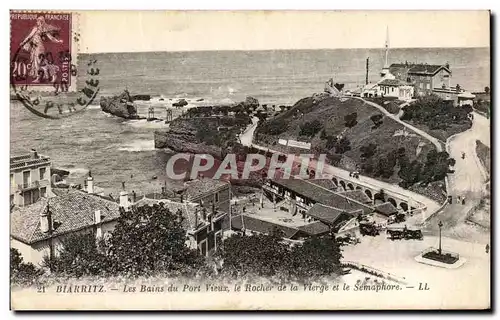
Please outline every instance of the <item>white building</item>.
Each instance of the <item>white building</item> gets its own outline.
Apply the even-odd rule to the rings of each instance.
[[[411,100],[414,94],[414,87],[407,83],[400,80],[396,79],[385,78],[378,83],[381,95],[385,97],[394,97],[400,100],[406,101]]]

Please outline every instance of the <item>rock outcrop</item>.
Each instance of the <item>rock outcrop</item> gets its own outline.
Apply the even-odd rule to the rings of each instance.
[[[220,157],[221,153],[221,149],[219,146],[207,144],[200,141],[199,132],[200,128],[205,127],[212,127],[212,122],[217,119],[204,118],[182,119],[178,118],[171,122],[168,130],[159,130],[154,132],[155,149],[167,148],[177,152],[196,153],[201,153],[210,154],[216,157]]]
[[[124,89],[124,92],[118,96],[109,97],[105,97],[101,96],[100,103],[101,109],[102,111],[124,119],[138,119],[140,118],[137,113],[137,107],[133,104],[133,100],[128,91]]]

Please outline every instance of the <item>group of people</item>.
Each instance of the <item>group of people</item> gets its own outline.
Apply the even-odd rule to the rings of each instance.
[[[359,172],[355,171],[354,172],[350,172],[349,175],[349,177],[353,177],[359,179]]]

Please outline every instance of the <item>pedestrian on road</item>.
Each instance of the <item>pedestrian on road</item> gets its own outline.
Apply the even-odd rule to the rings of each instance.
[[[485,250],[488,255],[490,248],[489,244],[486,244]]]
[[[461,202],[461,196],[458,196],[457,199],[457,204],[460,204]]]
[[[465,205],[465,197],[462,197],[462,205]]]

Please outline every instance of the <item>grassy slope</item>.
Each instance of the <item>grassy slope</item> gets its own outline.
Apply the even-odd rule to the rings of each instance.
[[[394,136],[395,131],[403,129],[402,125],[388,118],[383,117],[383,123],[379,128],[373,129],[373,123],[370,118],[373,114],[381,114],[378,110],[358,100],[348,99],[343,102],[336,98],[329,97],[315,104],[313,98],[305,98],[296,103],[292,109],[268,121],[278,121],[283,118],[288,124],[288,130],[278,136],[259,136],[259,143],[266,144],[271,148],[285,150],[275,143],[280,138],[289,138],[312,142],[313,153],[327,152],[324,141],[320,139],[320,131],[314,138],[299,137],[300,125],[313,120],[319,120],[328,135],[337,135],[346,130],[344,116],[356,111],[358,124],[352,128],[345,131],[345,136],[350,140],[352,149],[344,154],[339,166],[348,170],[354,170],[356,165],[362,164],[360,147],[372,143],[376,144],[378,148],[374,158],[383,157],[401,147],[405,147],[407,156],[412,160],[416,158],[416,148],[420,142],[426,143],[418,157],[420,160],[433,146],[427,140],[415,135],[405,136]],[[396,164],[393,176],[385,181],[396,183],[400,181],[397,173],[399,169]],[[300,117],[294,116],[298,109],[305,114]],[[257,132],[261,133],[258,128]]]

